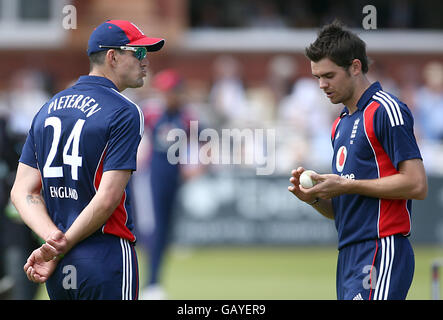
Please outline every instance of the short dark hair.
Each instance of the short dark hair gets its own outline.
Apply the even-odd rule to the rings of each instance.
[[[330,24],[326,25],[319,31],[317,39],[304,50],[306,55],[312,62],[317,62],[324,58],[328,58],[336,64],[346,69],[351,65],[354,59],[360,59],[363,74],[368,72],[368,58],[366,52],[366,43],[351,31],[344,29],[344,25],[339,20],[335,20]]]
[[[100,51],[92,53],[89,55],[90,69],[91,71],[93,67],[95,65],[101,65],[104,63],[106,55],[108,50],[102,50],[104,51]],[[114,50],[118,52],[118,53],[123,54],[123,50],[117,49]]]

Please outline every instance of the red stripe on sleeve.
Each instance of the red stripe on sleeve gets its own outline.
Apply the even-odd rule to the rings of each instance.
[[[410,218],[407,206],[407,200],[380,199],[378,223],[378,236],[381,238],[391,235],[398,234],[409,234],[411,225],[410,224]],[[374,115],[380,104],[374,101],[366,107],[364,114],[364,121],[366,134],[375,156],[379,178],[393,175],[398,173],[398,172],[392,163],[388,155],[383,148],[375,133],[374,126]]]
[[[103,233],[116,235],[117,236],[128,240],[132,242],[135,241],[135,237],[127,227],[126,225],[128,214],[125,207],[126,193],[125,191],[119,204],[103,226],[102,231]],[[102,178],[103,172],[103,167],[104,161],[106,154],[106,150],[105,150],[100,160],[100,162],[95,174],[94,181],[94,186],[97,191],[98,189]]]

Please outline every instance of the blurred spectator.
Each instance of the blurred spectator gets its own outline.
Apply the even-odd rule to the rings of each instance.
[[[443,64],[439,62],[430,62],[423,68],[423,73],[424,85],[417,90],[415,101],[415,105],[417,117],[417,121],[420,128],[421,139],[443,142]]]
[[[177,141],[167,141],[167,135],[173,129],[181,129],[189,136],[190,122],[191,118],[186,112],[186,101],[184,81],[176,70],[168,69],[162,71],[155,75],[152,81],[152,86],[162,95],[157,99],[145,101],[142,107],[145,115],[145,127],[150,138],[149,174],[150,178],[149,182],[150,196],[152,203],[153,219],[149,219],[153,225],[147,238],[146,245],[149,261],[149,275],[148,284],[141,292],[140,298],[144,300],[165,299],[166,294],[161,284],[161,273],[170,238],[174,218],[172,214],[176,196],[183,179],[189,178],[199,173],[198,168],[171,163],[168,159],[169,147]],[[148,214],[146,209],[138,215]]]
[[[241,78],[241,67],[239,63],[233,56],[224,55],[219,57],[215,60],[214,67],[214,82],[209,95],[209,103],[214,112],[214,116],[218,119],[217,123],[219,127],[238,126],[245,123],[248,119],[248,103],[243,82]]]
[[[384,90],[393,94],[399,97],[401,93],[398,85],[394,79],[390,75],[386,70],[385,66],[377,61],[375,61],[370,64],[369,70],[367,74],[368,80],[372,83],[376,81],[380,82]]]
[[[297,71],[298,66],[294,58],[290,56],[284,55],[275,55],[271,60],[268,67],[269,79],[268,78],[269,85],[273,93],[274,97],[274,102],[277,106],[281,100],[291,93],[292,87],[296,77],[297,77]]]
[[[434,61],[427,64],[423,70],[423,74],[424,84],[416,91],[415,102],[415,114],[418,130],[419,143],[421,146],[425,166],[429,173],[438,174],[443,174],[443,63]]]
[[[9,121],[9,129],[12,133],[17,135],[26,136],[31,126],[32,119],[37,112],[50,98],[50,94],[45,91],[45,80],[42,73],[30,70],[22,70],[13,75],[11,82],[11,86],[6,96],[6,103],[10,112]]]
[[[286,142],[278,151],[280,155],[279,159],[284,160],[280,168],[287,172],[294,168],[294,165],[301,165],[307,168],[315,168],[329,171],[329,163],[327,155],[332,152],[330,141],[331,124],[343,106],[332,105],[318,88],[318,84],[316,80],[308,78],[300,78],[294,85],[291,94],[282,100],[279,110],[279,124],[285,131],[282,138],[285,138]]]
[[[0,196],[1,224],[2,230],[1,234],[2,252],[1,260],[5,275],[12,281],[13,285],[9,298],[23,300],[33,299],[38,287],[35,283],[29,281],[23,271],[23,266],[27,258],[33,250],[39,246],[36,236],[24,225],[14,207],[9,202],[9,193],[15,176],[15,172],[22,147],[35,114],[50,97],[46,89],[47,80],[42,73],[25,69],[14,74],[11,78],[11,86],[2,96],[0,107],[2,114],[0,135],[1,143],[0,180],[1,178]]]
[[[412,112],[414,112],[415,106],[415,98],[416,92],[421,85],[422,84],[421,75],[422,72],[420,67],[416,64],[412,63],[406,63],[402,64],[401,68],[398,68],[398,74],[397,78],[399,83],[398,90],[398,97],[409,107]],[[383,83],[382,83],[384,89]]]
[[[284,98],[290,94],[297,71],[296,63],[292,57],[285,55],[275,55],[270,60],[268,66],[268,74],[266,80],[259,84],[260,85],[250,86],[246,91],[250,109],[248,119],[255,122],[259,127],[263,127],[269,122],[273,127],[274,125],[280,102]]]
[[[13,289],[16,284],[15,280],[10,271],[7,265],[8,246],[9,248],[11,240],[6,237],[8,234],[7,229],[11,223],[5,214],[9,199],[9,191],[11,187],[10,175],[9,173],[14,170],[17,159],[13,149],[9,147],[12,145],[10,137],[6,129],[7,121],[6,113],[1,112],[0,117],[0,300],[9,299],[13,297],[12,293]]]

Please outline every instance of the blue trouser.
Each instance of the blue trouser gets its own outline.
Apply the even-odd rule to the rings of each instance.
[[[149,280],[150,285],[158,283],[162,264],[168,245],[172,225],[173,211],[175,200],[179,186],[179,172],[178,167],[167,164],[161,165],[157,163],[153,163],[151,167],[151,173],[150,178],[155,224],[153,231],[148,241],[150,273]]]
[[[414,272],[415,262],[413,250],[408,239],[401,235],[393,235],[385,238],[365,241],[358,243],[352,244],[340,249],[338,258],[337,269],[337,299],[342,300],[360,299],[367,300],[402,300],[406,298],[409,289],[412,282]]]
[[[57,266],[53,274],[46,283],[47,290],[50,299],[59,300],[134,300],[138,299],[138,265],[136,253],[133,244],[126,240],[111,235],[95,233],[95,234],[81,242],[67,253]]]

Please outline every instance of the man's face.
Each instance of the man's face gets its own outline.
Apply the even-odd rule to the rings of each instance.
[[[313,76],[318,79],[320,89],[322,89],[333,104],[344,103],[344,104],[352,98],[354,91],[354,82],[349,72],[342,67],[339,66],[333,62],[328,58],[324,58],[317,62],[311,61],[311,68]]]
[[[132,51],[122,51],[119,53],[117,53],[118,58],[118,62],[116,68],[116,72],[118,75],[122,85],[126,88],[137,88],[142,87],[144,83],[144,79],[143,79],[146,75],[147,62],[147,58],[140,61],[134,55]]]

